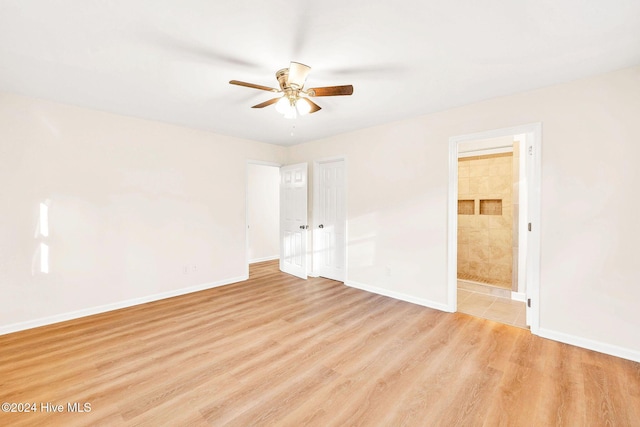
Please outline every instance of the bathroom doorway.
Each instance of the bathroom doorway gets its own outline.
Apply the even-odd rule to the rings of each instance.
[[[537,237],[532,239],[529,225],[536,214],[538,204],[535,167],[539,160],[535,154],[536,140],[539,136],[539,124],[522,127],[452,138],[450,150],[450,195],[449,236],[450,245],[449,290],[457,311],[520,327],[532,325],[532,305],[533,294],[537,294],[537,275],[535,271],[539,256]],[[537,197],[534,202],[530,203],[531,196]]]
[[[458,144],[458,244],[457,263],[458,311],[521,327],[526,327],[525,299],[518,297],[517,257],[518,225],[519,145],[518,136],[509,136],[481,141],[470,141]]]

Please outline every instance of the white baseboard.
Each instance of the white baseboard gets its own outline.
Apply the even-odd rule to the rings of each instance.
[[[614,356],[638,362],[640,362],[640,351],[633,350],[631,349],[597,341],[543,328],[539,328],[536,334],[541,337],[568,344]]]
[[[250,264],[267,261],[275,260],[279,259],[279,255],[272,255],[274,256],[270,256],[264,257],[251,259],[247,262]]]
[[[448,312],[452,312],[451,308],[446,304],[441,303],[421,298],[416,297],[398,292],[393,291],[386,289],[360,283],[353,281],[345,281],[345,285],[370,292],[408,302],[435,309]]]
[[[111,311],[160,300],[191,293],[248,280],[248,276],[244,275],[237,277],[223,280],[194,286],[147,296],[99,306],[32,320],[29,321],[16,323],[4,326],[0,326],[0,336],[11,333],[66,321]]]
[[[543,328],[538,328],[536,335],[545,338],[564,343],[633,361],[640,362],[640,352],[635,350],[584,338]],[[424,306],[447,312],[456,311],[451,309],[448,305],[425,299],[415,297],[386,289],[368,285],[352,281],[346,281],[345,285],[355,288]],[[520,298],[521,293],[512,293],[512,299]]]
[[[512,300],[522,302],[526,302],[526,294],[522,292],[513,292],[512,290],[511,294],[511,298]]]

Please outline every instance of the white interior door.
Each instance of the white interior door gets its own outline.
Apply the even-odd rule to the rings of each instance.
[[[307,278],[307,198],[307,163],[303,163],[281,167],[280,172],[280,269],[284,272],[305,279]]]
[[[321,162],[316,163],[315,183],[317,203],[315,207],[314,250],[315,248],[314,269],[319,276],[341,281],[345,281],[346,247],[346,229],[345,164],[344,159],[335,161]]]

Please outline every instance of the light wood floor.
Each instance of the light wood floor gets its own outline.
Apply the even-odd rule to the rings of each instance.
[[[301,280],[278,272],[275,262],[252,265],[250,281],[153,303],[0,337],[0,402],[28,402],[60,404],[90,402],[91,413],[44,413],[0,414],[0,425],[112,425],[348,426],[479,426],[631,426],[640,424],[640,364],[536,337],[526,330],[462,314],[445,313],[357,290],[327,279]]]

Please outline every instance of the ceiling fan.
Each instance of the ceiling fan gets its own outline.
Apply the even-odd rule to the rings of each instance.
[[[294,118],[298,115],[303,115],[319,111],[322,108],[310,99],[311,97],[328,96],[353,95],[353,85],[332,86],[304,89],[304,85],[307,77],[311,69],[309,66],[296,62],[290,62],[289,68],[285,68],[276,72],[276,78],[279,83],[280,89],[234,80],[228,83],[281,94],[283,95],[253,106],[252,108],[262,108],[276,103],[276,110],[281,113],[287,118]]]

